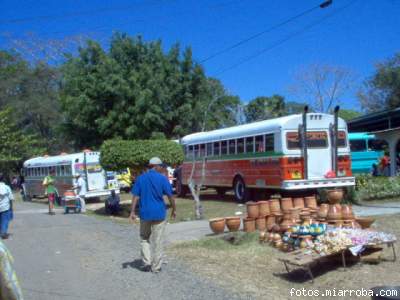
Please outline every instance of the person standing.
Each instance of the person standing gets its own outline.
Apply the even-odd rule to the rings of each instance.
[[[21,288],[15,271],[13,267],[13,258],[11,254],[5,245],[0,240],[0,299],[15,300],[23,300],[23,296]]]
[[[1,173],[0,176],[0,236],[2,239],[6,239],[9,237],[8,230],[9,223],[12,218],[12,206],[13,194],[11,188],[7,185],[6,185],[4,181],[4,177]]]
[[[54,208],[54,204],[56,196],[57,191],[55,185],[55,180],[54,175],[55,177],[55,171],[54,169],[50,169],[49,175],[45,177],[42,184],[45,188],[45,194],[46,194],[48,198],[49,212],[50,215],[55,215]]]
[[[76,181],[74,187],[77,191],[76,193],[79,199],[80,209],[82,213],[85,213],[86,211],[85,199],[85,195],[87,191],[86,183],[84,179],[82,177],[80,173],[77,173],[76,176]]]
[[[149,170],[141,175],[137,178],[132,190],[133,197],[130,218],[133,221],[137,219],[135,211],[137,203],[139,203],[140,231],[141,249],[141,255],[144,265],[142,270],[147,272],[150,271],[157,273],[161,271],[163,251],[163,242],[166,224],[166,220],[167,208],[163,198],[164,195],[167,196],[171,206],[171,218],[175,219],[176,215],[176,207],[171,186],[166,176],[162,174],[162,163],[161,159],[157,157],[153,157],[149,162]],[[151,246],[153,246],[153,254],[151,251]]]

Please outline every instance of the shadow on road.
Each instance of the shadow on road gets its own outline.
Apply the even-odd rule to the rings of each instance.
[[[142,270],[143,266],[143,261],[140,259],[135,259],[135,260],[130,262],[126,262],[122,263],[122,269],[125,269],[129,267],[132,268],[140,270]]]

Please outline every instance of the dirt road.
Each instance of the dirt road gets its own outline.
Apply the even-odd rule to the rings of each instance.
[[[10,232],[12,236],[5,243],[14,256],[16,270],[21,282],[25,298],[33,300],[60,299],[212,299],[239,299],[239,296],[222,289],[206,279],[190,272],[183,264],[171,257],[167,258],[168,263],[163,266],[162,272],[158,274],[144,273],[138,270],[139,260],[139,243],[138,226],[130,225],[123,225],[89,216],[76,214],[63,215],[60,211],[54,216],[47,216],[45,207],[41,204],[18,202],[15,206],[15,218],[11,225]]]

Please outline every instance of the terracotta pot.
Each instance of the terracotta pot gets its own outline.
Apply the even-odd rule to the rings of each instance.
[[[259,217],[262,216],[266,216],[270,214],[269,202],[267,201],[259,201],[258,203],[257,201],[259,208]]]
[[[226,225],[228,228],[230,232],[234,232],[239,230],[241,222],[241,221],[240,217],[239,217],[233,216],[235,217],[227,217],[226,220]]]
[[[225,226],[225,219],[223,218],[214,218],[216,219],[211,219],[209,220],[209,224],[211,229],[215,234],[219,234],[224,232]]]
[[[281,240],[281,235],[279,233],[275,233],[273,236],[273,240],[276,241]]]
[[[341,211],[339,209],[337,205],[329,205],[329,208],[327,216],[327,220],[329,221],[334,220],[338,220],[342,219]]]
[[[281,248],[283,244],[282,240],[279,240],[274,242],[274,246],[279,249],[281,249]]]
[[[342,217],[343,219],[350,220],[354,219],[354,215],[352,210],[352,206],[350,205],[342,205],[341,209]]]
[[[290,220],[292,219],[292,215],[290,211],[283,211],[283,216],[282,220]]]
[[[276,223],[276,220],[275,215],[270,215],[266,217],[266,222],[267,226],[271,226]]]
[[[318,211],[318,218],[323,219],[325,219],[326,218],[328,213],[329,205],[324,203],[325,204],[321,204]]]
[[[264,231],[266,228],[266,221],[265,217],[261,217],[257,218],[255,222],[256,222],[256,228],[260,231]]]
[[[273,199],[269,200],[269,203],[270,213],[280,212],[281,210],[280,203],[278,199]]]
[[[254,218],[254,219],[259,217],[259,207],[257,203],[252,201],[250,201],[246,203],[248,217],[250,218]]]
[[[281,207],[283,211],[287,211],[291,209],[292,207],[293,209],[293,203],[292,198],[282,198],[280,202],[281,203]]]
[[[304,198],[305,199],[305,203],[306,207],[311,208],[317,208],[317,204],[316,197],[314,196],[309,196]]]
[[[294,225],[292,219],[290,218],[288,219],[284,219],[282,223],[280,225],[281,232],[285,232]]]
[[[276,224],[280,224],[282,222],[283,218],[283,213],[277,212],[273,213],[273,216],[274,214],[276,220]]]
[[[297,223],[299,220],[300,222],[300,209],[298,208],[294,208],[290,210],[292,217],[292,219],[295,219]]]
[[[293,205],[296,209],[296,207],[299,208],[304,208],[305,206],[304,202],[304,198],[300,197],[295,197],[297,198],[293,198]]]
[[[255,219],[251,218],[245,218],[243,221],[243,225],[245,233],[246,232],[254,232],[256,230],[255,225]]]
[[[327,190],[327,197],[330,204],[334,204],[339,203],[342,201],[343,197],[343,190],[341,189],[334,189],[330,190]]]
[[[311,216],[313,219],[317,219],[318,217],[318,209],[313,209],[309,212],[311,212]]]
[[[260,243],[264,243],[267,239],[267,235],[265,231],[260,231],[259,234],[259,241]]]
[[[356,218],[356,221],[361,227],[363,229],[369,228],[372,224],[373,222],[374,224],[375,220],[374,218],[366,217],[361,217],[363,218],[359,217],[361,218]]]

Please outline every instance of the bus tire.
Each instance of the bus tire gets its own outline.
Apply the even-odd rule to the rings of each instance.
[[[242,177],[238,176],[234,179],[233,188],[235,200],[238,203],[243,203],[249,200],[251,194],[249,189],[247,188],[246,187],[245,183]]]
[[[176,195],[179,197],[185,197],[189,190],[188,186],[182,184],[181,180],[177,179],[179,180],[176,180],[175,189]]]

